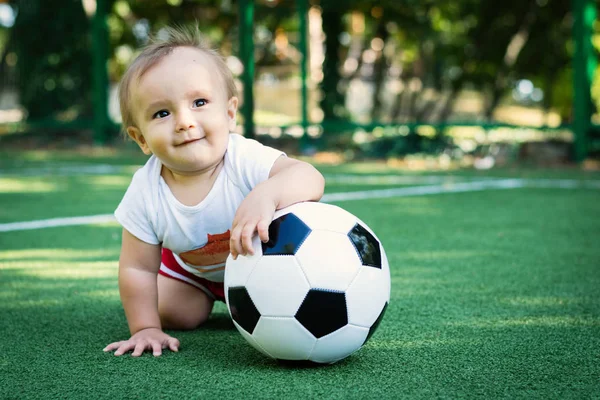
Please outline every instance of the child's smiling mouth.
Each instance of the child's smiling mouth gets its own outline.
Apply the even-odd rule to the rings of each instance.
[[[177,146],[182,146],[194,143],[199,141],[205,138],[203,136],[202,138],[198,138],[190,139],[184,141],[176,145]]]

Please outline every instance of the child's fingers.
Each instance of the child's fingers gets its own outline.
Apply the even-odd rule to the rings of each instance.
[[[242,233],[241,239],[242,245],[242,254],[248,254],[253,255],[254,251],[252,242],[252,238],[256,229],[255,223],[249,223],[244,226]]]
[[[232,228],[230,236],[230,252],[233,258],[236,259],[238,254],[239,254],[237,247],[237,243],[239,240],[240,233],[240,229],[239,225],[234,225]]]
[[[118,349],[124,342],[122,341],[118,341],[120,342],[114,342],[106,346],[103,350],[105,352],[107,352],[112,351]]]
[[[142,342],[139,342],[135,345],[134,350],[131,355],[133,357],[137,357],[142,355],[145,349],[149,347],[149,343],[145,341],[140,341]]]
[[[236,259],[238,255],[239,255],[241,251],[240,238],[241,232],[240,234],[241,228],[237,227],[232,230],[230,240],[230,252],[234,260],[235,259]]]
[[[153,354],[153,356],[157,357],[161,355],[162,355],[162,346],[160,342],[156,341],[152,341],[150,344],[152,348]]]
[[[119,356],[133,349],[134,349],[135,345],[136,344],[128,341],[124,341],[126,342],[121,342],[121,344],[115,352],[114,354],[115,356]]]
[[[266,219],[261,219],[263,220],[260,220],[257,226],[257,228],[258,234],[262,242],[264,243],[268,242],[269,238],[269,233],[268,229],[270,224],[270,221]]]
[[[178,352],[178,349],[180,344],[179,340],[178,340],[174,338],[170,338],[168,341],[168,346],[170,350],[174,352]]]

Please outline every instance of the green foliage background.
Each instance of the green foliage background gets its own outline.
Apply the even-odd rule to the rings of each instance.
[[[355,73],[345,73],[341,67],[349,57],[356,57],[350,41],[342,39],[352,34],[351,15],[358,13],[364,15],[365,30],[359,36],[361,51],[369,49],[374,38],[384,42],[384,50],[378,53],[370,74],[361,78],[374,83],[370,120],[388,122],[432,122],[449,120],[458,96],[465,90],[473,90],[483,95],[485,106],[477,120],[492,122],[494,112],[500,102],[508,97],[517,80],[528,79],[544,91],[544,99],[537,107],[557,112],[567,124],[572,118],[572,59],[574,48],[571,31],[573,18],[570,2],[559,0],[508,0],[501,2],[485,2],[473,0],[405,1],[387,0],[310,0],[311,5],[322,9],[325,57],[322,66],[324,77],[319,84],[319,104],[325,120],[354,119],[345,107],[350,80],[361,74],[362,57],[358,56],[359,67]],[[0,43],[4,42],[1,69],[7,75],[7,54],[17,54],[18,88],[22,104],[31,120],[51,118],[66,120],[88,117],[91,107],[91,21],[84,11],[81,0],[8,0],[17,13],[14,28],[0,30]],[[137,50],[147,42],[148,34],[154,34],[166,25],[199,23],[203,31],[226,56],[238,54],[239,2],[234,0],[106,0],[110,11],[108,21],[110,48],[108,66],[111,81],[116,82]],[[257,67],[273,65],[296,64],[297,60],[277,57],[274,42],[275,31],[284,30],[292,46],[298,45],[298,19],[295,0],[260,0],[255,3],[255,55]],[[400,69],[399,78],[406,82],[416,79],[423,83],[422,89],[412,93],[408,110],[400,111],[400,94],[389,111],[381,106],[381,94],[393,69]],[[426,88],[448,94],[433,99],[426,96]],[[600,105],[600,85],[596,81],[593,90],[596,103]]]
[[[55,0],[51,1],[33,0],[16,0],[15,5],[18,12],[11,35],[14,41],[12,44],[18,61],[19,78],[17,82],[22,106],[27,110],[28,118],[33,120],[50,118],[67,119],[74,116],[86,116],[90,113],[91,85],[90,23],[85,14],[80,0]]]

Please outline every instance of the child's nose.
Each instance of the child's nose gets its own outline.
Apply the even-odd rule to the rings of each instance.
[[[186,131],[195,127],[195,121],[193,117],[189,111],[183,111],[178,113],[177,118],[177,124],[176,128],[177,132],[179,132]]]

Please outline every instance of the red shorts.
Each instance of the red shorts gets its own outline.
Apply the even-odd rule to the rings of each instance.
[[[214,282],[197,276],[182,268],[174,257],[172,252],[168,249],[163,248],[162,251],[161,268],[160,266],[159,274],[169,278],[175,279],[195,287],[205,292],[211,299],[225,302],[224,287],[223,282]]]

